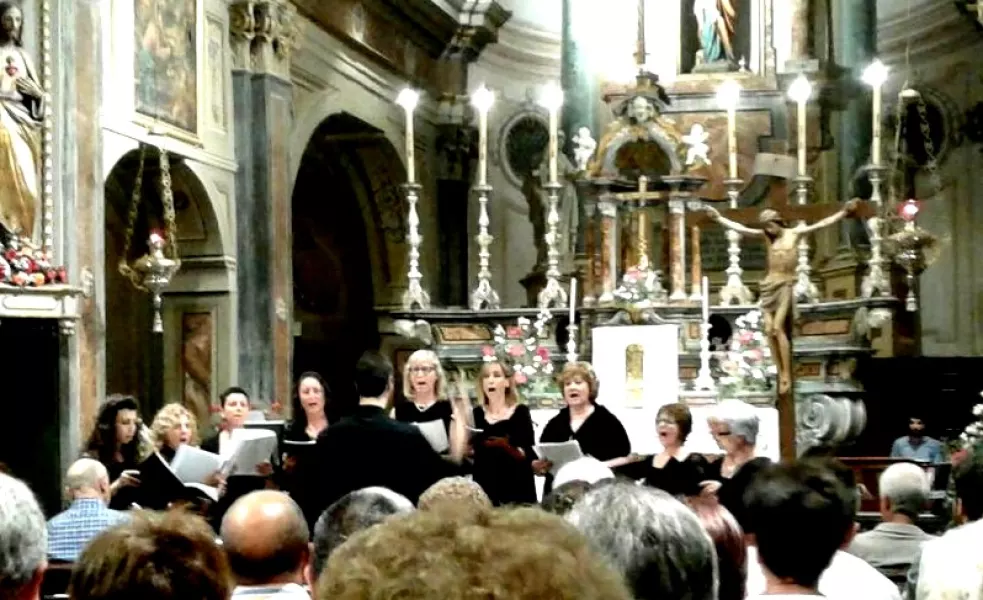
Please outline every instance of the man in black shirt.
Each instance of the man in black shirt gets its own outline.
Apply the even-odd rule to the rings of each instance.
[[[421,493],[438,480],[456,474],[457,467],[437,454],[416,427],[395,421],[388,416],[394,382],[392,363],[376,352],[365,352],[356,365],[355,382],[361,400],[354,414],[331,425],[319,435],[314,450],[312,469],[306,477],[312,497],[307,513],[308,521],[313,525],[325,508],[350,492],[373,486],[384,487],[405,496],[415,504]]]

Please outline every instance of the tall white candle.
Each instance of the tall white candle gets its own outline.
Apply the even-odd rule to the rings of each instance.
[[[736,125],[736,108],[730,106],[727,111],[728,125],[728,140],[729,162],[729,178],[734,179],[738,178],[737,148]]]
[[[472,97],[472,102],[478,112],[479,145],[478,152],[478,186],[487,186],[487,175],[488,113],[494,101],[494,94],[486,87],[483,84],[479,89],[475,91]]]
[[[549,140],[548,147],[549,169],[549,183],[554,184],[558,182],[558,107],[549,107]]]
[[[703,323],[708,323],[709,315],[709,288],[708,277],[704,276],[702,280],[702,311]]]
[[[575,310],[577,299],[577,280],[575,277],[571,277],[569,297],[569,321],[572,325],[575,321]]]
[[[414,128],[414,111],[419,99],[419,94],[414,90],[408,88],[401,91],[397,99],[397,103],[404,108],[405,114],[405,154],[407,178],[407,183],[412,184],[416,183],[415,176],[415,151]]]
[[[807,173],[807,157],[806,159],[807,140],[806,101],[803,100],[798,102],[797,109],[798,131],[798,140],[797,144],[798,156],[798,174],[804,177]]]
[[[880,84],[873,87],[872,94],[873,98],[872,115],[873,128],[872,135],[871,161],[873,165],[878,166],[881,162],[881,111],[882,97]]]

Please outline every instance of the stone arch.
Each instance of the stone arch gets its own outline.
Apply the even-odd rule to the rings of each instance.
[[[156,152],[147,150],[140,208],[134,225],[130,251],[126,257],[122,256],[124,236],[139,160],[139,151],[134,148],[122,154],[108,171],[105,181],[104,228],[104,292],[105,302],[106,388],[108,393],[130,393],[139,397],[147,417],[165,400],[164,364],[163,351],[166,337],[151,333],[153,311],[150,297],[119,272],[120,259],[132,262],[147,251],[147,239],[151,231],[162,228],[163,222],[159,186],[159,160]],[[167,288],[168,292],[180,291],[193,294],[213,293],[230,294],[234,291],[233,273],[223,259],[226,246],[220,223],[204,181],[183,158],[171,155],[171,168],[176,214],[178,256],[182,261],[182,267]],[[170,301],[165,293],[165,315]]]

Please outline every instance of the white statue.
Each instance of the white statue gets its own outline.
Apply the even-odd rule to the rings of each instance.
[[[597,147],[597,142],[593,139],[589,128],[585,127],[580,127],[576,136],[574,136],[573,141],[576,145],[574,152],[576,166],[579,171],[585,171]]]
[[[685,164],[687,167],[697,165],[698,159],[702,164],[711,165],[708,155],[710,149],[708,144],[709,134],[701,124],[694,124],[689,134],[682,136],[683,142],[688,146]]]

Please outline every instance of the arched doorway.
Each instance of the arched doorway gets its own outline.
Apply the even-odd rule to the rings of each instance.
[[[403,168],[396,152],[382,131],[347,113],[336,113],[325,119],[310,138],[300,162],[292,200],[294,318],[298,325],[295,330],[293,360],[295,378],[305,370],[320,371],[332,388],[333,413],[345,413],[358,400],[352,382],[352,368],[363,351],[378,348],[380,336],[374,307],[388,302],[394,278],[391,274],[402,265],[402,259],[392,260],[391,246],[402,241],[405,231],[399,183],[403,180]]]
[[[194,409],[203,425],[208,419],[209,404],[214,394],[216,322],[207,327],[198,320],[184,318],[184,312],[171,310],[173,299],[165,293],[181,291],[181,304],[206,295],[227,297],[227,289],[187,284],[196,277],[196,264],[204,262],[202,258],[224,254],[215,213],[202,183],[182,158],[171,154],[170,161],[179,257],[183,265],[165,292],[163,312],[165,333],[157,334],[152,331],[153,309],[150,294],[137,288],[119,269],[139,163],[139,151],[132,150],[119,159],[107,177],[105,187],[105,307],[106,392],[132,394],[138,398],[145,418],[149,418],[167,401],[180,401]],[[132,227],[131,246],[125,260],[130,263],[147,252],[147,240],[151,232],[164,230],[159,159],[156,151],[148,149],[146,154],[139,209]],[[180,368],[170,370],[166,352],[179,356]],[[196,357],[186,350],[191,341],[205,350]],[[193,365],[185,364],[193,358],[199,359]],[[210,335],[206,343],[202,337],[206,331]]]

